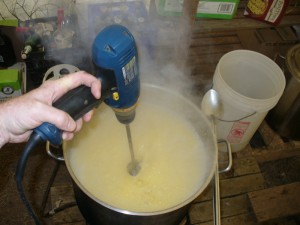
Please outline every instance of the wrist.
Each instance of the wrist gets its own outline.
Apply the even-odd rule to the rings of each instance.
[[[0,150],[7,142],[6,138],[3,136],[2,135],[0,131]]]
[[[4,114],[5,114],[5,107],[2,107],[5,105],[3,105],[4,103],[3,102],[0,106],[0,148],[2,148],[5,144],[9,142],[9,135],[5,125],[6,124],[4,120],[6,118]]]

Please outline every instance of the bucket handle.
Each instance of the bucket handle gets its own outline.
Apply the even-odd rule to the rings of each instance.
[[[255,110],[254,112],[248,115],[236,120],[227,120],[216,117],[215,118],[220,121],[223,122],[237,122],[252,116],[256,114],[257,113]]]
[[[61,146],[52,146],[48,140],[46,143],[46,151],[48,155],[55,159],[59,161],[65,161],[64,157],[52,152],[51,149],[51,147],[59,149],[61,149]]]
[[[257,113],[255,110],[254,112],[248,115],[236,120],[230,120],[222,119],[218,117],[215,115],[215,119],[216,119],[222,122],[237,122],[252,116],[256,114]],[[212,83],[212,87],[209,89],[211,89],[215,90],[217,92],[215,89],[213,89],[213,85]]]

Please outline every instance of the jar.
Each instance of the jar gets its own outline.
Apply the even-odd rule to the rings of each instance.
[[[283,66],[286,78],[286,86],[283,94],[278,103],[267,115],[266,120],[270,127],[278,133],[282,137],[289,139],[296,140],[300,140],[300,77],[300,43],[290,48],[287,53],[285,58],[285,62]]]

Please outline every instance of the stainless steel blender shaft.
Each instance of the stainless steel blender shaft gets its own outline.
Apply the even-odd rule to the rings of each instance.
[[[138,162],[135,158],[133,146],[132,140],[130,127],[129,124],[125,124],[127,136],[129,147],[131,159],[131,162],[128,164],[127,169],[130,175],[135,176],[138,174],[141,168]]]

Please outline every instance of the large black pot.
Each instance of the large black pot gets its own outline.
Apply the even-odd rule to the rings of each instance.
[[[167,109],[177,113],[185,118],[191,126],[195,130],[195,134],[199,137],[204,147],[201,151],[201,156],[205,163],[202,170],[195,173],[195,177],[199,176],[199,180],[191,193],[188,193],[188,197],[177,204],[164,209],[149,211],[130,211],[124,207],[117,207],[102,199],[94,196],[80,180],[76,174],[70,160],[72,149],[72,142],[65,142],[63,148],[65,161],[69,172],[72,178],[76,200],[81,213],[90,225],[122,225],[126,224],[135,225],[178,225],[186,216],[191,202],[199,195],[200,195],[210,182],[213,176],[217,161],[217,145],[209,122],[206,117],[198,107],[186,98],[171,91],[157,86],[142,84],[140,101],[148,101],[154,104],[163,104]],[[109,107],[105,105],[101,105],[100,109],[98,109],[93,119],[99,115],[100,120],[95,123],[85,125],[83,129],[88,126],[93,133],[95,127],[101,120],[101,107]],[[85,141],[87,134],[75,137],[77,144]],[[80,166],[84,165],[85,161],[80,158]],[[137,116],[139,113],[139,105],[137,108]],[[101,131],[99,135],[106,131]],[[88,151],[86,148],[82,151]],[[177,171],[181,165],[178,165]],[[94,149],[96,146],[92,146]]]
[[[111,209],[100,204],[91,198],[84,192],[78,187],[76,183],[73,183],[74,190],[77,203],[80,210],[82,214],[87,221],[89,225],[101,225],[99,224],[108,225],[178,225],[184,218],[188,214],[189,204],[170,212],[161,214],[147,216],[139,215],[135,215],[127,214],[125,210],[123,213]]]

